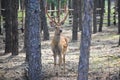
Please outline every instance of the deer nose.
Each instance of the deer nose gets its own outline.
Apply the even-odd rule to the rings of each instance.
[[[62,30],[59,31],[62,32]]]

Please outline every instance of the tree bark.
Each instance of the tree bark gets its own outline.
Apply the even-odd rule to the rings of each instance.
[[[104,20],[103,16],[104,18],[104,7],[105,3],[104,5],[105,0],[101,0],[101,6],[100,19],[99,28],[99,32],[102,32],[103,22],[103,18]]]
[[[120,0],[118,0],[118,34],[120,34]]]
[[[12,18],[12,55],[18,55],[18,17],[17,19],[18,15],[18,0],[12,0],[11,4],[12,2],[12,16],[11,14]]]
[[[25,8],[25,0],[20,0],[20,6],[21,10],[24,10]]]
[[[6,35],[5,42],[5,54],[10,53],[12,50],[12,24],[11,11],[11,0],[6,0],[5,5],[6,5],[5,8],[5,13],[4,11],[5,17],[5,30],[6,34],[5,37]],[[8,13],[9,13],[9,14],[8,15]]]
[[[1,22],[1,0],[0,1],[0,36],[2,33]]]
[[[26,29],[27,33],[26,31],[27,34],[26,35],[27,39],[26,37],[26,45],[27,43],[26,47],[26,51],[29,56],[28,59],[29,57],[28,63],[29,69],[28,67],[28,72],[29,80],[43,80],[41,79],[41,75],[42,71],[41,73],[42,68],[41,61],[41,51],[40,36],[40,26],[41,28],[40,19],[40,1],[38,0],[26,0],[26,5],[25,3],[26,7],[26,23],[24,24],[28,24],[26,26],[27,31]]]
[[[82,2],[84,0],[78,0],[78,25],[79,23],[78,28],[79,26],[79,31],[83,30],[82,29],[82,5],[83,7]]]
[[[116,26],[116,15],[117,9],[116,11],[117,7],[117,0],[114,1],[114,5],[113,9],[114,7],[113,18],[114,21],[113,22],[114,26]]]
[[[45,0],[40,0],[40,5],[41,11],[40,15],[41,14],[40,16],[41,20],[41,26],[43,29],[43,40],[49,40],[49,33],[48,28],[47,21],[45,13]]]
[[[28,19],[26,15],[28,15],[29,14],[26,8],[27,8],[27,5],[25,5],[25,25],[24,36],[25,34],[24,39],[24,46],[23,51],[25,51],[26,53],[26,60],[24,61],[28,62],[29,60],[29,54],[27,53],[26,47],[27,49],[27,45],[28,43],[27,44],[28,34],[28,30],[29,26],[28,28],[29,24],[27,23],[28,21]],[[28,2],[29,1],[25,0],[25,4],[28,4]]]
[[[96,19],[97,21],[96,16],[97,18],[96,13],[96,0],[93,0],[94,2],[93,15],[93,33],[97,33],[97,24]]]
[[[73,1],[72,0],[68,0],[68,7],[69,9],[73,9]],[[73,11],[69,11],[69,17],[70,21],[69,19],[69,24],[72,24],[72,19],[71,21],[72,17]]]
[[[110,21],[111,16],[110,18],[111,10],[111,0],[108,0],[108,25],[109,27],[111,22]]]
[[[88,76],[89,66],[89,59],[90,51],[91,37],[91,25],[92,15],[91,17],[92,12],[91,14],[92,11],[91,11],[93,7],[93,1],[91,0],[84,0],[84,14],[83,18],[84,18],[83,23],[82,27],[83,25],[81,37],[80,52],[79,62],[78,71],[78,80],[88,80]]]
[[[78,5],[76,4],[78,4],[78,0],[76,1],[77,0],[73,0],[73,10],[74,8],[73,15],[73,22],[72,35],[72,39],[73,41],[78,39],[78,9],[77,11],[78,7],[77,9]]]
[[[120,34],[119,37],[118,46],[120,46]]]

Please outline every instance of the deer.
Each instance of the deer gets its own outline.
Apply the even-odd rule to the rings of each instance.
[[[63,69],[65,74],[65,57],[68,45],[68,39],[65,37],[61,35],[62,31],[60,28],[61,27],[55,27],[54,37],[53,38],[51,42],[51,46],[53,54],[54,60],[54,65],[56,68],[57,62],[56,64],[57,58],[58,56],[58,64],[60,67],[63,62]]]
[[[49,15],[47,9],[47,5],[45,10],[46,12],[46,14],[51,21],[53,24],[54,22],[54,26],[53,26],[55,30],[54,33],[54,35],[51,41],[51,49],[53,53],[54,63],[54,68],[55,66],[54,70],[55,69],[57,64],[59,67],[60,70],[60,67],[63,63],[63,71],[65,74],[65,57],[68,46],[68,38],[62,35],[62,31],[61,27],[64,23],[67,17],[68,13],[67,9],[66,11],[67,11],[65,16],[61,22],[59,18],[58,23],[55,19],[54,17],[54,19],[50,16]],[[57,58],[58,60],[58,65],[57,63]]]

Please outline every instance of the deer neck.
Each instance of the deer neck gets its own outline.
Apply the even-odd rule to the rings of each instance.
[[[60,41],[60,35],[55,35],[54,38],[54,42],[57,46]]]

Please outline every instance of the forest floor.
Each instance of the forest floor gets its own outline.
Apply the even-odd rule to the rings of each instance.
[[[91,46],[90,51],[90,58],[89,75],[89,80],[120,80],[120,47],[116,46],[118,45],[119,35],[117,35],[117,27],[111,26],[109,27],[105,27],[103,28],[103,32],[99,32],[95,34],[92,34]],[[66,69],[65,74],[62,74],[63,69],[61,68],[58,76],[54,72],[53,59],[53,55],[50,46],[51,39],[53,36],[53,32],[54,32],[51,28],[50,31],[50,40],[41,42],[42,58],[42,70],[44,79],[42,80],[75,80],[77,79],[78,61],[79,63],[80,46],[80,32],[78,32],[78,38],[79,40],[74,42],[72,40],[71,42],[72,31],[71,27],[65,27],[63,30],[63,35],[64,35],[69,38],[69,43],[68,50],[66,54]],[[28,67],[26,62],[25,61],[25,53],[22,51],[21,51],[23,48],[23,34],[20,34],[19,45],[19,55],[15,56],[11,56],[11,54],[3,55],[2,55],[4,52],[4,46],[5,46],[3,41],[4,37],[2,36],[0,36],[0,76],[0,80],[27,80],[27,72],[26,74],[27,67]]]

